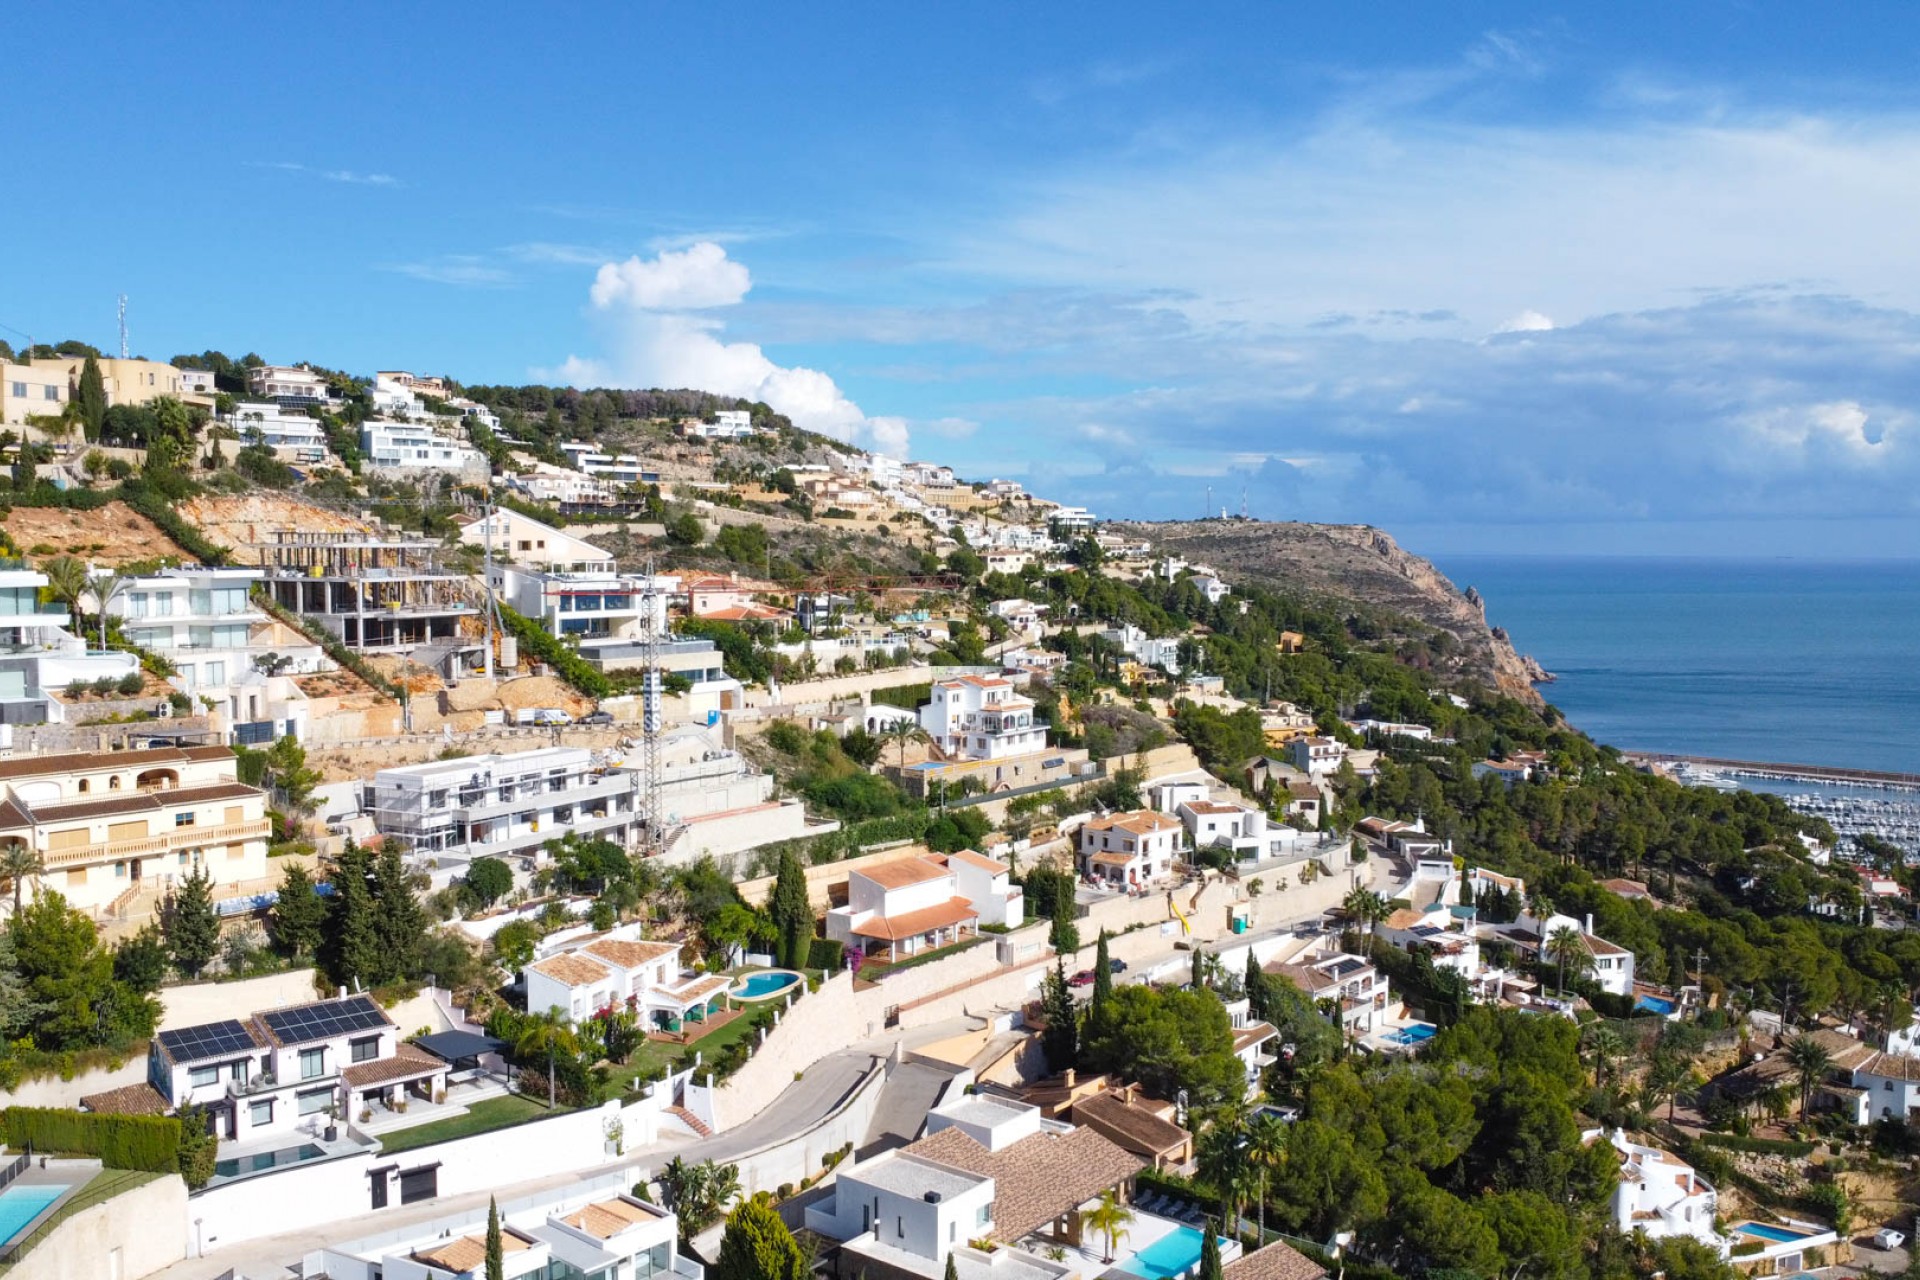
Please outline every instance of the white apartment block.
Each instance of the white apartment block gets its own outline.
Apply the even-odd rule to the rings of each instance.
[[[1182,824],[1174,818],[1147,809],[1114,814],[1090,820],[1078,829],[1079,858],[1083,875],[1117,889],[1138,890],[1169,877],[1183,830]]]
[[[616,485],[634,485],[656,483],[660,480],[657,468],[642,461],[637,455],[627,454],[611,455],[592,445],[578,442],[564,442],[561,447],[581,472]]]
[[[1019,693],[1010,681],[997,677],[966,676],[933,683],[930,702],[919,709],[920,724],[951,760],[997,760],[1046,750],[1048,726],[1035,717],[1033,700]]]
[[[0,761],[0,845],[20,844],[39,852],[45,870],[31,880],[38,886],[60,891],[75,908],[97,914],[135,902],[144,888],[153,899],[198,868],[213,881],[215,897],[231,897],[250,881],[266,886],[269,827],[264,793],[237,780],[237,760],[229,747],[208,746],[26,756]]]
[[[330,390],[323,377],[306,368],[265,365],[248,370],[248,391],[254,396],[277,401],[284,405],[325,404],[331,397]]]
[[[433,426],[371,419],[361,425],[360,450],[370,465],[404,471],[439,470],[485,475],[489,469],[485,457],[466,443],[440,434]]]
[[[264,445],[277,451],[289,451],[294,461],[311,463],[326,460],[329,451],[323,425],[300,409],[289,409],[276,402],[250,402],[237,403],[229,419],[230,425],[244,443]]]
[[[627,1178],[605,1177],[499,1202],[504,1280],[703,1280],[703,1266],[678,1252],[678,1223],[671,1211],[620,1189]],[[330,1243],[305,1255],[299,1274],[341,1280],[482,1280],[487,1272],[488,1205],[481,1205],[356,1239]],[[437,1183],[432,1168],[401,1172],[399,1203],[430,1199]],[[375,1180],[375,1208],[386,1206],[388,1177],[384,1169]]]
[[[484,855],[502,857],[536,855],[545,842],[568,834],[609,839],[625,847],[638,834],[640,774],[631,770],[600,766],[587,748],[554,747],[507,754],[493,753],[379,770],[364,794],[363,805],[381,834],[401,840],[413,851],[461,861]]]
[[[53,695],[71,683],[120,678],[140,671],[138,658],[129,652],[90,650],[85,640],[66,629],[70,614],[60,605],[41,602],[40,595],[49,580],[37,570],[0,569],[0,724],[31,724],[65,721],[65,707]]]
[[[1346,756],[1346,747],[1336,739],[1316,736],[1294,738],[1287,745],[1287,758],[1289,763],[1312,779],[1325,777],[1336,773]]]

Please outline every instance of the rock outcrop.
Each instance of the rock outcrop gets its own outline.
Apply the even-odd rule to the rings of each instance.
[[[1222,520],[1116,525],[1110,527],[1151,540],[1157,551],[1207,563],[1231,580],[1319,598],[1350,601],[1397,613],[1451,634],[1458,641],[1460,672],[1536,707],[1543,701],[1533,686],[1553,679],[1533,658],[1518,653],[1504,629],[1488,625],[1485,600],[1470,586],[1462,591],[1427,560],[1403,550],[1387,532],[1370,526]]]

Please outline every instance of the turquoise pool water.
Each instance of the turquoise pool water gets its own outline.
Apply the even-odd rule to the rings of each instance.
[[[52,1203],[69,1189],[66,1185],[17,1185],[0,1192],[0,1246],[9,1243]]]
[[[764,971],[750,974],[738,985],[732,988],[731,994],[737,998],[756,999],[771,996],[787,989],[798,981],[798,975],[788,971]]]
[[[1142,1280],[1165,1280],[1182,1275],[1198,1265],[1203,1250],[1204,1236],[1199,1230],[1183,1226],[1154,1242],[1125,1263],[1119,1269]]]
[[[259,1153],[243,1157],[216,1161],[215,1177],[230,1178],[245,1173],[251,1173],[282,1166],[295,1164],[325,1155],[324,1149],[315,1144],[305,1144],[299,1147]]]
[[[1647,1010],[1658,1014],[1664,1017],[1672,1014],[1675,1007],[1673,1002],[1664,998],[1643,994],[1637,998],[1634,1008]]]
[[[1385,1034],[1384,1038],[1395,1044],[1412,1045],[1422,1043],[1432,1038],[1436,1033],[1436,1027],[1424,1024],[1416,1024],[1403,1028],[1399,1028]]]
[[[1788,1228],[1765,1224],[1748,1222],[1741,1224],[1734,1229],[1736,1233],[1775,1242],[1791,1242],[1807,1239],[1806,1233]]]

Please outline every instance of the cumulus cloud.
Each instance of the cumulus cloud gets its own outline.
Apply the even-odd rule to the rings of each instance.
[[[1552,330],[1555,326],[1549,317],[1535,310],[1526,309],[1504,322],[1499,328],[1501,333],[1524,332],[1540,332]]]
[[[906,457],[911,439],[908,421],[897,417],[868,417],[824,371],[778,365],[757,343],[726,340],[724,322],[706,313],[742,302],[752,286],[748,267],[729,258],[724,247],[707,240],[679,250],[665,249],[652,257],[605,263],[599,268],[589,294],[593,309],[610,327],[609,351],[605,359],[570,357],[557,371],[566,383],[694,388],[764,402],[805,429],[841,438],[891,456]]]

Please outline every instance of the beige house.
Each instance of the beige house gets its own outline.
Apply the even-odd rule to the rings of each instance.
[[[161,397],[169,397],[210,409],[213,403],[211,396],[196,392],[183,371],[162,362],[133,358],[100,357],[96,360],[100,368],[108,406],[142,405]],[[70,386],[77,388],[85,363],[85,357],[64,357],[58,362]]]
[[[213,881],[215,898],[236,896],[243,884],[266,881],[269,828],[264,792],[237,781],[237,759],[229,747],[210,746],[29,756],[0,762],[0,845],[25,844],[41,853],[44,869],[36,884],[62,893],[73,907],[96,914],[141,915],[151,910],[158,897],[198,867]]]
[[[0,362],[0,424],[15,427],[23,426],[33,417],[56,417],[64,412],[72,396],[65,361],[44,361],[25,364]]]

